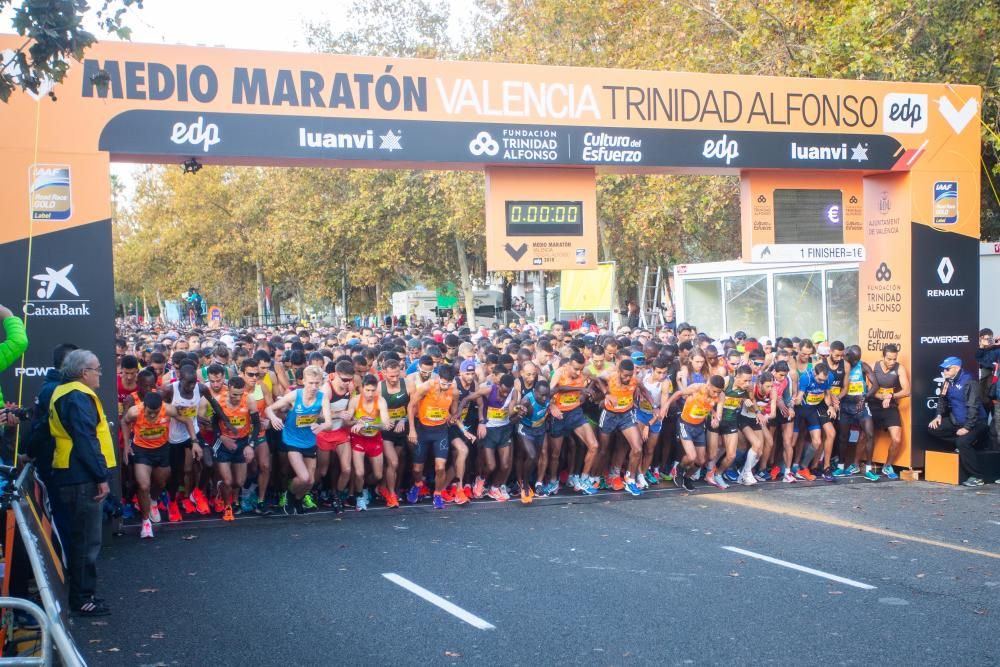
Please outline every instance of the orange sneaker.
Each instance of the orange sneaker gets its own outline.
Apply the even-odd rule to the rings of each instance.
[[[472,494],[474,498],[478,499],[482,498],[485,492],[485,480],[483,477],[477,476],[473,488]]]
[[[183,520],[181,514],[180,509],[176,501],[171,501],[168,506],[168,518],[170,522],[179,522]]]
[[[210,513],[210,509],[206,498],[204,494],[200,489],[196,489],[191,495],[195,502],[196,510],[199,514],[205,515]]]
[[[461,505],[465,504],[469,502],[469,498],[464,488],[462,487],[457,487],[454,494],[454,503]]]
[[[228,505],[224,507],[223,518],[224,521],[234,521],[234,516],[233,512],[232,507]]]
[[[532,504],[534,497],[534,492],[530,487],[526,488],[522,486],[520,494],[520,500],[522,504]]]
[[[222,513],[227,508],[221,497],[217,496],[214,500],[214,511],[217,513]]]
[[[388,502],[388,497],[389,499],[390,494],[388,490],[385,486],[376,486],[376,492],[384,501]]]
[[[385,499],[387,508],[399,508],[399,501],[398,496],[394,493],[388,493]]]
[[[192,503],[190,499],[184,498],[181,502],[181,506],[184,512],[190,515],[195,513],[196,509],[194,503]]]
[[[802,477],[808,481],[815,481],[816,477],[811,472],[808,468],[804,467],[799,469],[799,473]]]
[[[454,496],[452,492],[449,488],[445,488],[440,494],[445,503],[450,503],[454,502]]]
[[[613,490],[618,491],[622,491],[625,487],[624,483],[620,475],[612,476],[608,481]]]

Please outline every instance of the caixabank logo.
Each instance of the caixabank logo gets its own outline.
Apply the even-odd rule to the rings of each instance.
[[[28,317],[78,317],[91,315],[89,299],[81,298],[80,292],[70,276],[75,264],[70,263],[58,269],[48,266],[44,266],[44,272],[32,275],[35,290],[34,294],[35,298],[25,301],[23,311]]]

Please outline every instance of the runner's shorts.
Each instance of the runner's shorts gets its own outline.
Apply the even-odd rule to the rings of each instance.
[[[351,434],[347,426],[342,428],[330,431],[320,431],[316,433],[316,437],[317,449],[321,451],[334,451],[341,445],[349,442]]]
[[[830,423],[830,419],[827,413],[827,407],[825,403],[821,403],[816,406],[805,404],[800,406],[797,412],[800,431],[803,426],[809,431],[820,430],[825,424]]]
[[[434,459],[448,459],[449,449],[448,426],[427,427],[417,424],[417,442],[414,454],[414,464],[421,464],[425,462],[429,451],[433,451]]]
[[[365,454],[367,458],[375,458],[383,454],[383,438],[381,434],[377,434],[372,436],[366,436],[354,433],[350,433],[350,442],[352,451]]]
[[[315,446],[304,448],[296,447],[283,442],[279,447],[279,452],[290,453],[295,452],[300,454],[304,458],[317,458],[317,447]]]
[[[482,442],[483,447],[489,449],[499,449],[512,445],[513,424],[507,424],[503,426],[491,427],[487,426],[487,433],[485,438]]]
[[[624,431],[637,425],[635,410],[631,409],[620,413],[610,411],[605,409],[602,412],[599,423],[601,433],[609,434],[618,431]]]
[[[155,448],[147,448],[141,447],[133,443],[132,448],[133,455],[131,459],[133,464],[140,464],[155,467],[170,468],[170,445],[166,444]]]
[[[704,423],[700,424],[691,424],[678,417],[678,437],[682,440],[686,440],[690,441],[697,447],[706,447],[706,431]]]
[[[840,406],[839,420],[841,424],[849,426],[859,425],[863,425],[864,421],[872,418],[872,413],[867,403],[862,400],[856,400],[845,396],[842,400]]]
[[[875,427],[879,429],[887,429],[890,427],[902,427],[901,420],[898,406],[891,403],[889,408],[883,408],[881,402],[877,403],[873,402],[869,403],[870,411],[874,421]]]
[[[749,428],[755,431],[761,431],[762,429],[759,420],[755,417],[748,417],[742,414],[738,415],[738,428],[741,430],[745,428]]]
[[[656,434],[660,432],[663,424],[663,420],[657,420],[654,422],[653,418],[654,414],[640,409],[636,409],[636,417],[637,421],[649,427],[650,433]]]
[[[242,438],[237,440],[237,446],[235,450],[228,450],[219,438],[216,442],[212,449],[217,463],[242,464],[246,463],[243,451],[244,447],[249,446],[249,438]]]
[[[525,440],[530,441],[538,447],[539,447],[543,444],[546,433],[546,428],[545,424],[537,427],[533,427],[522,422],[518,427],[518,434]]]
[[[550,421],[550,433],[552,437],[561,437],[572,434],[575,429],[587,423],[586,418],[582,411],[582,408],[577,408],[562,413],[563,419],[552,418]]]

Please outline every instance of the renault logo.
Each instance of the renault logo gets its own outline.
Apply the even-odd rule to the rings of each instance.
[[[949,284],[955,272],[953,265],[949,257],[943,257],[940,262],[937,269],[937,273],[942,284]]]

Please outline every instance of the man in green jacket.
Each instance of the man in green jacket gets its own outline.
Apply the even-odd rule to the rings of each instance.
[[[29,346],[23,322],[20,318],[14,316],[11,310],[0,304],[0,317],[5,333],[5,338],[0,345],[0,373],[15,364]],[[14,425],[18,422],[15,417],[4,412],[0,412],[0,433],[5,425]],[[0,410],[7,406],[3,397],[2,388],[0,388]]]

